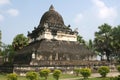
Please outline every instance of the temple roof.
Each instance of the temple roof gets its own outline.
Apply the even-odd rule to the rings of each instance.
[[[45,12],[42,17],[40,21],[40,24],[39,25],[43,27],[45,23],[47,23],[55,25],[59,25],[64,26],[64,22],[62,16],[56,11],[55,10],[55,9],[52,4],[49,9],[49,11]]]

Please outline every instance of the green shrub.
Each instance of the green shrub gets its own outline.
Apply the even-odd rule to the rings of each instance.
[[[84,78],[88,78],[91,74],[91,69],[89,68],[82,68],[81,70],[80,68],[80,73]]]
[[[120,65],[118,65],[117,68],[118,72],[120,72]]]
[[[115,77],[110,77],[110,80],[120,80],[120,75],[119,75]]]
[[[48,76],[50,72],[50,70],[48,69],[42,69],[39,73],[41,77],[42,77],[46,78],[44,79],[47,80]]]
[[[75,68],[74,71],[75,75],[78,76],[79,76],[80,70],[79,68]]]
[[[26,78],[29,80],[38,80],[38,74],[35,72],[29,71],[31,72],[27,72],[26,74]]]
[[[111,77],[106,80],[118,80],[117,77]],[[104,79],[104,78],[103,77],[103,79]]]
[[[60,74],[62,73],[61,70],[56,70],[58,69],[54,70],[53,75],[53,77],[57,80],[59,80]]]
[[[102,77],[106,77],[107,73],[109,73],[110,72],[109,67],[105,66],[101,66],[98,70],[98,71]]]
[[[120,80],[120,75],[118,75],[117,80]]]
[[[17,80],[17,74],[15,73],[11,73],[7,75],[7,80]]]

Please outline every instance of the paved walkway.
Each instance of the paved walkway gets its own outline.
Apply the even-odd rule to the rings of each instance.
[[[120,73],[116,72],[111,72],[109,73],[108,73],[107,77],[114,77],[120,75]],[[102,76],[98,73],[94,73],[90,75],[92,76],[89,78],[96,77],[100,77]],[[80,78],[69,78],[67,79],[59,79],[62,80],[76,80]]]
[[[120,75],[120,73],[116,72],[111,72],[109,73],[108,73],[107,77],[114,77]],[[100,77],[102,76],[98,73],[94,73],[90,76],[93,77]]]

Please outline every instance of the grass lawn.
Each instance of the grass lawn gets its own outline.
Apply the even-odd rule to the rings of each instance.
[[[73,80],[83,80],[83,78],[79,76],[80,77],[77,77],[71,74],[62,74],[60,78],[62,80],[62,79],[73,78],[77,78],[75,79]],[[108,78],[88,78],[90,79],[86,79],[89,80],[111,80]],[[4,74],[0,75],[0,80],[7,80],[7,78],[5,74],[3,75]],[[19,75],[18,80],[27,80],[26,77],[20,77]],[[51,74],[48,78],[48,80],[55,80],[52,76]],[[44,80],[44,78],[40,78],[39,80]]]
[[[79,78],[71,74],[62,74],[60,77],[60,79],[71,78]],[[7,80],[7,78],[5,74],[0,74],[0,80]],[[19,75],[18,80],[27,80],[26,77],[22,77],[20,76]],[[51,74],[48,78],[48,80],[55,80]],[[40,77],[40,80],[44,80],[45,79]]]
[[[112,80],[109,78],[90,78],[88,79],[84,79],[87,80]],[[73,79],[76,80],[85,80],[83,79]]]

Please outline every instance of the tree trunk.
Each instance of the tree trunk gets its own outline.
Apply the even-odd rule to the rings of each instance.
[[[101,61],[103,61],[103,55],[100,56]]]
[[[47,80],[47,77],[45,77],[45,80]]]
[[[107,61],[110,61],[110,51],[107,50],[106,53]]]

